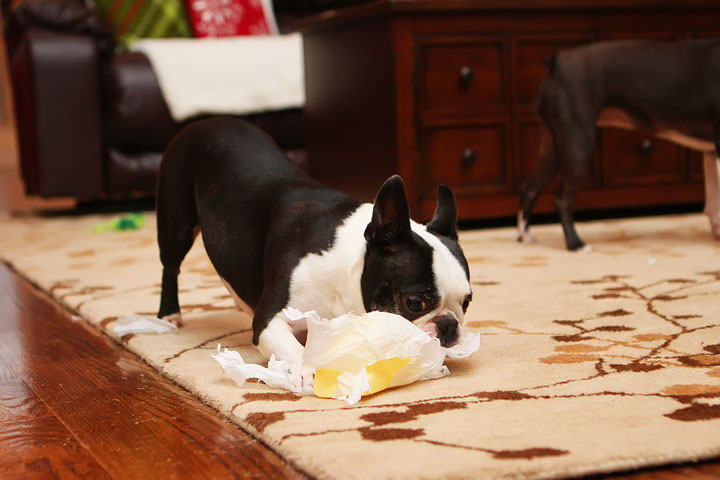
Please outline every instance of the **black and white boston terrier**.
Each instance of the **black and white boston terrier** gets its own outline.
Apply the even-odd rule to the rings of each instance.
[[[199,231],[212,264],[240,308],[253,316],[253,343],[265,357],[300,365],[304,348],[281,311],[288,306],[304,311],[314,310],[322,317],[331,318],[350,312],[358,314],[378,310],[399,314],[438,337],[443,346],[449,347],[459,342],[465,313],[472,298],[467,261],[459,245],[456,229],[457,205],[451,189],[440,185],[435,215],[427,227],[411,221],[403,183],[399,176],[391,177],[381,186],[374,204],[361,204],[351,196],[318,183],[294,166],[267,134],[244,121],[220,117],[193,123],[181,131],[168,146],[160,166],[157,194],[157,231],[163,271],[159,317],[181,323],[177,281],[181,263]]]
[[[556,202],[568,250],[583,249],[584,244],[575,231],[573,215],[574,202],[592,155],[597,125],[642,130],[704,153],[704,167],[706,200],[705,213],[709,216],[713,237],[720,241],[720,201],[717,157],[720,150],[720,39],[671,42],[635,40],[603,42],[560,52],[545,59],[549,70],[538,91],[537,104],[543,130],[538,162],[522,189],[520,210],[518,214],[518,240],[533,241],[529,228],[531,210],[538,197],[559,171],[561,182]]]

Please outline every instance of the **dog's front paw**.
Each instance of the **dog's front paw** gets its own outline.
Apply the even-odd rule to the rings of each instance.
[[[178,327],[178,328],[183,326],[182,318],[181,314],[179,312],[169,315],[165,316],[160,319],[162,320],[171,323]]]

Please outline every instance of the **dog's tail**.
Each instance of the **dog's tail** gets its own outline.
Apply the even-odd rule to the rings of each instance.
[[[543,62],[548,70],[548,74],[551,75],[555,72],[557,64],[557,59],[558,53],[554,52],[544,57]]]

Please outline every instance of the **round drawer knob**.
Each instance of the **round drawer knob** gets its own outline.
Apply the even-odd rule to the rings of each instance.
[[[465,149],[462,154],[462,164],[464,167],[468,167],[473,165],[476,162],[477,158],[476,152],[475,152],[471,149]]]
[[[648,155],[654,153],[656,148],[654,142],[650,139],[645,139],[641,142],[640,146],[640,150],[644,153]]]
[[[474,78],[474,74],[471,68],[467,66],[462,66],[459,73],[459,78],[461,86],[467,86]]]

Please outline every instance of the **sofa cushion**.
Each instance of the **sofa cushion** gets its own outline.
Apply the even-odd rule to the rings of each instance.
[[[103,71],[102,86],[104,140],[106,146],[124,151],[156,151],[161,152],[181,126],[173,121],[161,93],[156,76],[146,56],[139,53],[117,53]]]
[[[127,153],[110,148],[107,152],[106,167],[106,189],[108,193],[121,193],[125,195],[129,193],[144,194],[152,194],[155,190],[157,173],[162,156],[162,152]]]

